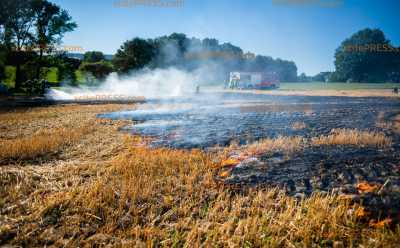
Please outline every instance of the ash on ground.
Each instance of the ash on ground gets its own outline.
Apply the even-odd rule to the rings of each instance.
[[[191,97],[187,97],[150,101],[146,104],[141,105],[136,110],[104,114],[99,117],[118,119],[131,119],[138,123],[124,129],[137,134],[156,138],[150,145],[155,147],[160,146],[175,148],[206,148],[218,145],[224,146],[234,142],[241,144],[251,143],[263,138],[272,138],[280,136],[299,136],[312,137],[324,134],[329,134],[332,129],[345,128],[357,128],[361,130],[371,130],[386,131],[376,126],[377,117],[382,113],[388,115],[400,110],[400,101],[394,98],[367,98],[333,97],[287,96],[276,96],[234,93],[226,94],[201,94]],[[298,129],[293,128],[294,123],[304,123],[306,128]]]

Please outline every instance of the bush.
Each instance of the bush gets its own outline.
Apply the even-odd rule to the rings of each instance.
[[[89,63],[85,62],[81,64],[80,68],[78,69],[84,72],[87,72],[94,76],[96,79],[101,80],[105,79],[113,70],[111,63],[104,61],[99,61],[101,62]]]
[[[24,88],[26,93],[29,95],[43,96],[47,87],[48,87],[48,83],[47,81],[43,79],[39,80],[37,79],[33,79],[35,80],[29,80],[25,81],[22,85],[22,88]]]

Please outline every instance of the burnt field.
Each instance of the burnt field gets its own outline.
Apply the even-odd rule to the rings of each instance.
[[[394,247],[399,243],[400,201],[398,100],[389,98],[276,97],[246,94],[201,94],[186,98],[148,101],[144,104],[97,104],[93,105],[71,104],[29,108],[0,113],[0,180],[0,245],[44,247],[49,246],[61,247],[110,246],[147,246],[173,246],[178,242],[188,247],[199,243],[244,246],[248,240],[257,247],[284,247],[302,243],[308,248],[314,244],[325,244],[329,247]]]
[[[385,185],[385,189],[400,190],[400,137],[394,126],[395,118],[400,112],[400,103],[398,99],[392,98],[328,97],[296,96],[273,96],[235,93],[228,94],[197,95],[187,98],[159,101],[151,101],[144,105],[139,106],[136,110],[106,114],[100,117],[135,120],[136,124],[124,128],[124,131],[151,137],[150,145],[154,147],[164,146],[171,148],[201,148],[208,151],[213,151],[235,144],[238,148],[229,150],[228,157],[239,161],[222,170],[224,176],[217,176],[227,184],[238,185],[261,185],[278,186],[293,195],[307,195],[316,191],[326,192],[333,190],[346,194],[357,194],[357,184],[364,182],[379,185]],[[390,145],[354,143],[352,133],[344,133],[340,144],[312,144],[316,137],[328,137],[339,130],[355,130],[366,133],[378,133],[390,139]],[[271,149],[267,148],[260,152],[242,156],[245,146],[264,139],[276,139],[281,137],[292,138],[300,138],[301,142],[290,152],[285,149]]]
[[[183,98],[164,100],[154,100],[140,106],[135,110],[99,115],[103,117],[117,119],[132,119],[138,123],[124,129],[133,133],[153,137],[152,146],[164,146],[172,148],[207,148],[215,146],[225,146],[233,142],[244,144],[250,143],[263,138],[274,138],[280,136],[298,136],[311,137],[330,133],[332,129],[349,128],[356,128],[361,130],[382,131],[392,136],[392,131],[383,128],[378,124],[388,120],[400,112],[400,100],[393,98],[373,98],[329,97],[297,96],[275,96],[232,93],[234,94],[221,94],[199,95],[188,98]]]

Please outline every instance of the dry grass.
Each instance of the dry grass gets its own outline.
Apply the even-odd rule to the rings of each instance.
[[[144,146],[140,138],[126,136],[116,130],[122,123],[95,119],[96,108],[68,112],[70,108],[54,107],[61,115],[53,118],[60,121],[59,125],[68,127],[69,120],[81,116],[82,120],[93,121],[93,131],[81,136],[70,144],[61,148],[59,159],[41,164],[18,166],[10,164],[0,167],[0,242],[23,246],[87,247],[94,246],[184,247],[215,246],[250,247],[300,247],[323,246],[345,247],[350,246],[379,247],[395,247],[400,241],[400,228],[389,230],[383,225],[370,226],[359,221],[356,213],[360,212],[360,207],[350,206],[349,202],[332,195],[317,195],[298,201],[275,189],[256,188],[233,191],[213,181],[215,156],[196,150],[188,151],[164,149],[151,149]],[[304,146],[305,140],[299,137],[290,138],[281,137],[275,140],[265,140],[249,146],[249,152],[257,152],[274,149],[294,152]],[[27,118],[32,136],[43,123],[40,117]],[[15,119],[17,126],[26,124]],[[9,139],[20,136],[9,134]],[[18,128],[8,127],[17,133]]]
[[[392,144],[392,140],[383,133],[379,132],[362,131],[355,129],[333,129],[329,135],[324,135],[308,139],[300,136],[288,137],[284,137],[280,136],[274,139],[264,139],[242,147],[235,144],[233,144],[229,147],[225,149],[220,158],[229,162],[229,156],[230,157],[238,161],[242,160],[251,156],[258,156],[273,152],[283,152],[288,154],[301,151],[311,146],[320,146],[324,145],[331,146],[337,146],[339,145],[344,146],[349,145],[364,146],[382,148],[389,148]],[[301,123],[297,125],[304,126]],[[236,164],[233,161],[232,164]]]
[[[292,137],[285,137],[281,136],[275,139],[264,139],[249,145],[246,147],[246,151],[251,154],[263,154],[267,152],[280,151],[291,152],[295,152],[301,150],[306,142],[306,140],[302,137],[298,136]]]
[[[333,129],[330,135],[324,135],[308,139],[300,136],[288,137],[284,137],[280,136],[274,139],[263,139],[248,145],[240,146],[234,142],[230,146],[223,149],[214,160],[221,161],[214,164],[213,168],[218,169],[235,166],[245,159],[264,156],[264,155],[276,152],[281,152],[288,155],[305,150],[314,146],[354,146],[371,147],[385,149],[390,148],[392,144],[392,140],[383,133],[377,132],[360,131],[356,129]],[[219,174],[222,179],[230,175],[230,169],[226,170],[222,170]]]
[[[331,131],[331,134],[324,136],[320,136],[312,139],[312,145],[320,146],[321,145],[347,145],[366,146],[370,146],[374,147],[385,148],[391,146],[392,142],[391,138],[380,132],[376,132],[360,131],[356,129],[335,129]]]
[[[150,149],[143,147],[134,147],[132,141],[126,141],[125,146],[130,147],[114,159],[111,166],[100,176],[90,183],[62,193],[55,192],[44,198],[37,198],[32,207],[37,210],[24,220],[25,224],[20,227],[25,236],[17,236],[17,243],[29,242],[40,245],[49,244],[74,247],[78,246],[107,244],[133,246],[179,246],[188,247],[211,246],[263,246],[267,247],[298,246],[309,247],[313,245],[330,246],[334,245],[347,246],[357,245],[389,247],[399,241],[399,231],[393,232],[386,229],[376,229],[360,223],[356,215],[358,207],[351,207],[347,201],[340,201],[336,196],[330,195],[326,196],[316,195],[298,202],[275,189],[249,189],[237,194],[215,184],[212,175],[210,156],[199,151],[182,151],[162,149]]]
[[[0,128],[1,132],[0,139],[0,163],[12,160],[17,162],[32,159],[36,159],[55,155],[66,147],[75,144],[86,136],[94,131],[94,127],[103,121],[96,119],[95,115],[100,112],[114,110],[120,107],[119,105],[91,106],[67,105],[65,106],[49,107],[21,110],[10,112],[0,114]]]
[[[93,125],[90,123],[86,123],[74,128],[60,128],[50,131],[44,130],[28,137],[24,137],[8,140],[0,140],[0,161],[5,160],[17,160],[34,159],[44,155],[59,152],[65,145],[71,145],[93,130]]]

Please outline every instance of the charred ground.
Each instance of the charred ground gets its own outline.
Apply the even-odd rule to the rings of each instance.
[[[105,117],[128,119],[140,122],[124,129],[134,133],[151,137],[150,145],[154,147],[165,146],[171,148],[201,148],[212,152],[234,144],[237,149],[231,149],[226,158],[238,161],[222,168],[216,177],[225,184],[237,187],[266,185],[283,189],[289,194],[298,197],[306,196],[316,192],[326,193],[331,192],[348,195],[357,202],[363,201],[370,211],[382,215],[382,208],[387,210],[384,215],[394,217],[398,221],[398,206],[400,206],[400,136],[398,131],[400,108],[400,103],[397,98],[359,97],[276,96],[233,93],[216,95],[200,95],[189,98],[151,102],[149,106],[132,111],[110,114]],[[292,152],[284,147],[262,149],[256,153],[242,153],[248,145],[264,139],[276,139],[280,137],[289,137],[301,139]],[[377,189],[361,196],[359,188],[363,184],[373,185]],[[370,140],[360,141],[363,137],[371,134]],[[378,189],[381,196],[376,196]],[[381,142],[378,136],[386,141]],[[337,143],[338,135],[341,140]]]

